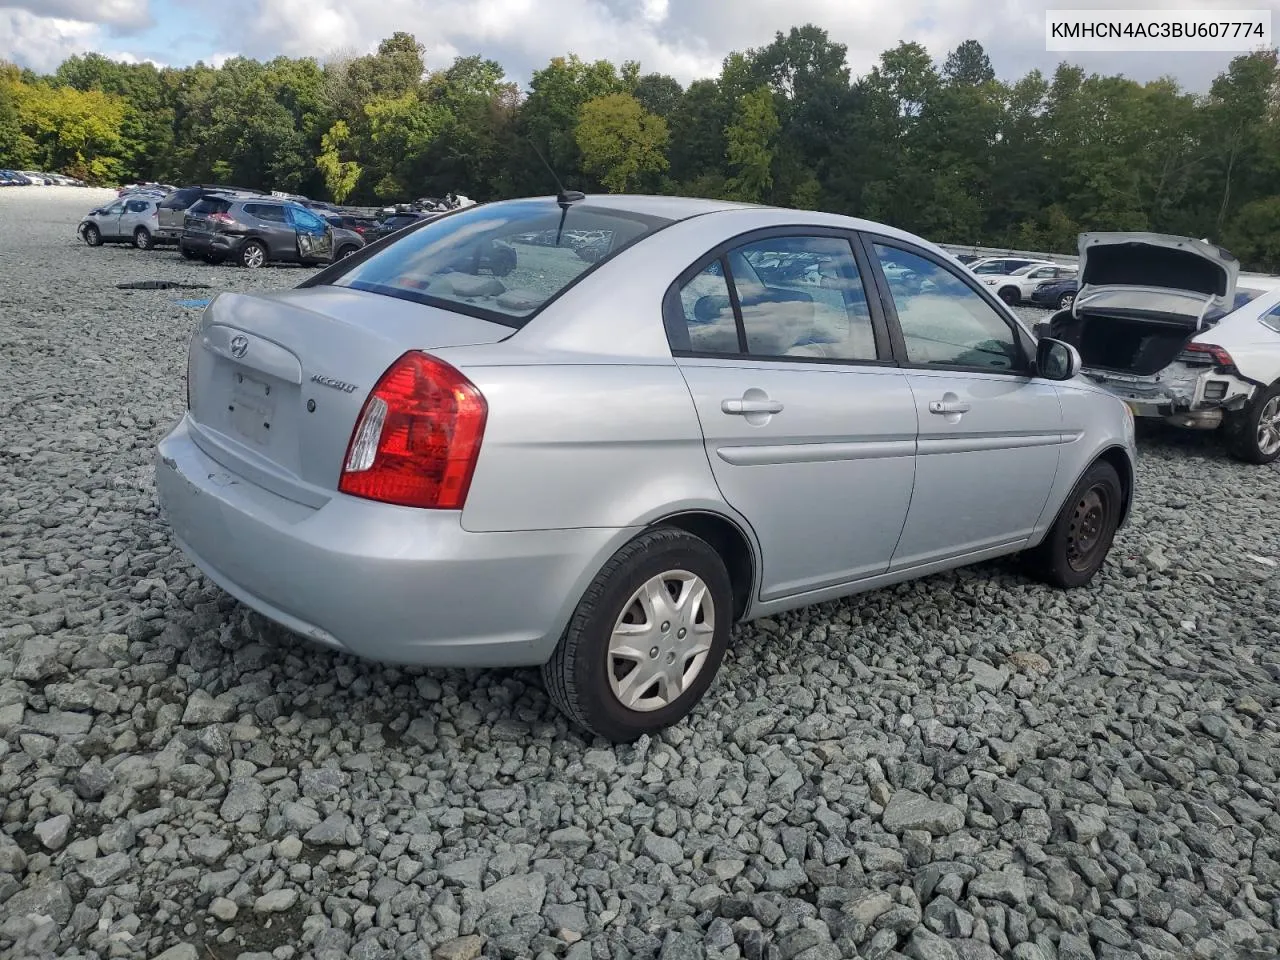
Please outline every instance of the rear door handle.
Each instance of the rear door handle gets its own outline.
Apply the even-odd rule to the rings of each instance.
[[[942,415],[951,414],[960,414],[968,412],[971,408],[967,402],[959,401],[933,401],[929,403],[929,413]]]
[[[723,413],[733,415],[766,414],[776,414],[782,411],[784,407],[780,401],[768,400],[726,399],[722,401],[721,408]]]

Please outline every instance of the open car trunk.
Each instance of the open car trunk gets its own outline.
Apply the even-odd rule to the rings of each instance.
[[[1233,309],[1240,264],[1229,252],[1206,242],[1183,237],[1146,233],[1097,233],[1080,235],[1080,287],[1071,308],[1055,315],[1049,322],[1048,335],[1076,346],[1086,370],[1113,371],[1136,376],[1152,376],[1170,364],[1191,340]]]
[[[1084,367],[1089,370],[1122,372],[1138,376],[1151,376],[1169,365],[1195,336],[1197,331],[1184,327],[1131,318],[1093,315],[1074,316],[1069,309],[1054,315],[1049,322],[1048,336],[1071,344],[1079,351]]]

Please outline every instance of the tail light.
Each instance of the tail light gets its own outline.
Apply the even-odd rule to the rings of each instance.
[[[479,390],[457,370],[439,359],[412,350],[399,358],[382,376],[365,403],[350,440],[339,486],[342,493],[382,502],[415,507],[456,510],[464,505],[477,461],[487,417],[487,404]]]
[[[1217,345],[1195,342],[1186,345],[1177,358],[1179,361],[1194,365],[1213,365],[1224,368],[1231,369],[1235,368],[1234,360],[1224,348]]]
[[[213,222],[229,225],[233,225],[237,223],[230,214],[223,212],[217,212],[209,215],[208,219]]]

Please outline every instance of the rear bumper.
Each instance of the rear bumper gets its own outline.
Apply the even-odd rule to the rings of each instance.
[[[1213,369],[1188,367],[1176,362],[1153,376],[1130,376],[1104,370],[1084,369],[1085,376],[1125,402],[1136,416],[1171,420],[1181,426],[1216,426],[1224,412],[1242,408],[1252,396],[1256,388],[1255,384],[1238,376]]]
[[[246,605],[300,635],[330,647],[378,662],[446,667],[508,667],[540,665],[548,660],[583,590],[626,531],[597,528],[503,533],[470,533],[461,527],[458,513],[396,507],[337,494],[317,510],[284,498],[231,473],[196,444],[186,416],[157,447],[155,463],[159,502],[181,549],[210,579]]]

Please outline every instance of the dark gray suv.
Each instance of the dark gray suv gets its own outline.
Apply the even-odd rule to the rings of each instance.
[[[217,197],[209,196],[194,204],[187,212],[179,245],[182,255],[189,259],[201,258],[213,264],[229,259],[245,267],[256,268],[270,262],[294,262],[317,265],[330,263],[334,253],[334,236],[332,228],[321,217],[297,203],[264,197]]]

